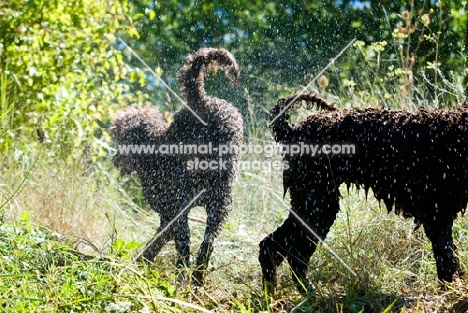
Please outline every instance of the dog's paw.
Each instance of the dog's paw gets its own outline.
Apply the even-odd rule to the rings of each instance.
[[[196,270],[193,274],[192,277],[192,281],[193,285],[198,286],[203,286],[204,282],[204,271],[200,270]]]

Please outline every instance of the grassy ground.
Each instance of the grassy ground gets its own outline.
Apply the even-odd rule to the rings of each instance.
[[[174,245],[168,244],[151,267],[133,262],[131,258],[152,235],[158,224],[158,217],[146,208],[135,182],[130,178],[122,178],[108,165],[92,166],[85,160],[75,160],[65,164],[43,158],[33,159],[12,156],[6,160],[0,175],[1,222],[0,229],[0,310],[8,312],[78,312],[206,312],[210,310],[217,312],[462,312],[468,308],[468,286],[466,278],[449,285],[446,291],[438,290],[435,267],[430,245],[421,230],[414,232],[412,221],[387,213],[371,195],[366,199],[363,191],[343,189],[339,216],[326,242],[358,276],[355,276],[323,247],[319,248],[310,263],[310,278],[316,288],[316,294],[306,299],[294,289],[286,263],[280,270],[280,288],[274,299],[266,299],[261,289],[260,267],[257,260],[259,241],[278,226],[287,215],[288,200],[282,198],[281,176],[280,172],[240,171],[235,185],[233,211],[216,241],[206,285],[202,288],[194,288],[188,283],[176,282],[175,256]],[[457,220],[454,232],[463,268],[467,269],[468,245],[468,222],[462,218]],[[200,207],[191,211],[192,251],[196,251],[203,235],[205,213]]]

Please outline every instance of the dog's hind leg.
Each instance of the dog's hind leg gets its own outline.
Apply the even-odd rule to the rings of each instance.
[[[211,193],[211,197],[208,196],[205,207],[207,212],[207,221],[205,230],[204,239],[198,250],[198,253],[196,263],[196,269],[193,276],[194,283],[201,286],[204,282],[205,271],[206,271],[213,248],[213,243],[224,220],[228,213],[229,213],[232,200],[230,195],[232,191],[228,190],[219,191]]]
[[[161,222],[160,226],[157,231],[155,237],[146,244],[144,248],[144,252],[140,258],[143,258],[143,260],[151,261],[152,262],[163,246],[169,241],[173,239],[177,231],[177,225],[172,224],[166,229],[167,225],[171,222],[171,219],[165,216],[161,216]]]
[[[178,268],[182,268],[186,267],[190,265],[190,230],[188,222],[188,210],[177,220],[177,230],[175,234],[175,247],[179,255],[179,257],[176,265]]]
[[[438,278],[441,282],[452,282],[455,275],[460,273],[460,267],[457,255],[457,248],[453,242],[452,233],[453,222],[452,218],[448,217],[443,218],[439,215],[431,221],[427,221],[423,223],[425,232],[432,244],[433,251],[436,262]]]

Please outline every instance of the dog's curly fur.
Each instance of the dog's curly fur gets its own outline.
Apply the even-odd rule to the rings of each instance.
[[[468,134],[468,102],[461,104],[450,110],[444,109],[431,110],[421,109],[414,112],[382,109],[365,109],[339,110],[332,104],[313,94],[297,95],[297,103],[304,102],[317,105],[323,111],[312,115],[295,127],[287,123],[287,115],[279,113],[288,109],[296,95],[280,100],[271,113],[272,118],[276,118],[271,125],[276,141],[285,144],[312,143],[355,144],[356,154],[284,155],[290,169],[284,170],[284,191],[290,190],[291,208],[321,239],[325,238],[338,213],[340,196],[338,188],[342,183],[353,184],[366,190],[372,189],[376,199],[384,202],[389,212],[393,209],[405,217],[413,217],[417,227],[423,226],[425,233],[431,242],[437,266],[437,273],[440,281],[450,282],[461,272],[452,235],[452,225],[459,212],[464,213],[468,200],[468,146],[465,141]],[[265,286],[272,293],[276,285],[276,268],[287,257],[299,289],[301,285],[309,286],[306,275],[309,260],[316,248],[318,241],[291,212],[282,225],[261,241],[259,258]]]
[[[165,231],[161,232],[202,190],[207,189],[191,206],[204,206],[207,213],[207,224],[203,242],[199,248],[194,277],[195,283],[202,284],[212,248],[213,242],[222,223],[230,210],[232,199],[231,194],[237,161],[239,157],[239,149],[231,149],[230,154],[222,155],[227,169],[212,170],[188,169],[186,162],[197,158],[201,161],[219,161],[218,153],[197,155],[181,154],[128,154],[117,152],[113,159],[114,165],[124,174],[135,172],[141,181],[145,197],[151,208],[160,214],[161,222],[156,239],[151,241],[146,245],[143,256],[147,260],[152,261],[165,243],[169,240],[175,239],[175,245],[179,255],[178,266],[188,265],[190,258],[190,234],[188,222],[188,210]],[[207,145],[211,143],[213,147],[228,145],[239,148],[243,141],[243,133],[242,118],[239,112],[227,101],[206,95],[204,88],[204,76],[207,68],[223,69],[230,81],[237,81],[239,70],[234,56],[223,48],[203,48],[187,58],[187,62],[181,71],[182,88],[188,104],[175,113],[171,124],[166,123],[156,108],[130,107],[116,114],[113,119],[111,130],[111,136],[118,145],[152,145],[156,147],[163,145]],[[203,124],[194,113],[208,124]]]

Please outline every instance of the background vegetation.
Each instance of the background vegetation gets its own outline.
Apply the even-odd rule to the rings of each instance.
[[[110,116],[118,109],[134,103],[158,106],[168,119],[180,104],[122,43],[121,39],[131,47],[175,90],[180,90],[176,76],[187,54],[203,46],[224,46],[234,53],[241,66],[241,82],[233,89],[221,75],[215,75],[206,83],[209,93],[228,99],[243,112],[246,142],[272,142],[267,126],[267,113],[279,97],[303,88],[353,37],[358,40],[311,88],[343,107],[382,106],[409,109],[420,107],[451,107],[465,98],[466,46],[468,39],[466,1],[295,1],[146,1],[35,0],[23,1],[0,1],[0,220],[0,310],[18,312],[42,311],[177,312],[181,311],[302,312],[464,312],[468,307],[466,277],[440,292],[435,279],[435,266],[429,243],[421,231],[412,233],[412,223],[392,214],[386,215],[377,203],[354,190],[348,193],[343,189],[342,213],[326,241],[359,276],[355,278],[323,248],[311,260],[311,279],[316,285],[316,294],[306,300],[293,289],[286,264],[281,271],[281,287],[277,296],[267,301],[262,293],[257,255],[259,241],[282,222],[287,213],[288,199],[282,200],[281,173],[258,170],[240,172],[236,182],[234,209],[217,242],[206,287],[198,289],[176,281],[174,248],[169,246],[161,254],[153,268],[134,263],[130,258],[153,233],[159,221],[142,200],[138,184],[133,178],[121,178],[109,163],[112,150],[107,133]],[[462,266],[466,271],[468,228],[464,218],[457,220],[454,235],[460,249]],[[197,247],[203,235],[204,211],[198,208],[191,213],[192,245]],[[245,159],[262,160],[261,156],[244,155]]]

